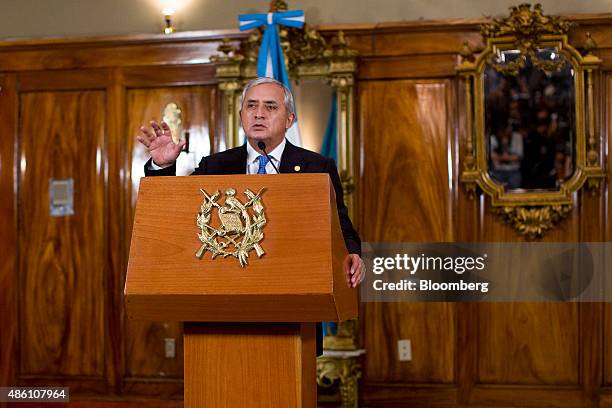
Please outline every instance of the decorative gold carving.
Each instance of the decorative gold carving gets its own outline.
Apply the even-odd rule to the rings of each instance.
[[[167,123],[171,131],[173,142],[176,144],[178,144],[180,140],[182,132],[182,111],[179,107],[175,102],[169,102],[164,108],[162,112],[162,120]]]
[[[515,76],[519,74],[520,70],[526,66],[528,57],[533,65],[533,66],[545,72],[553,72],[561,70],[566,65],[567,61],[563,55],[559,55],[555,60],[543,60],[539,58],[534,54],[532,55],[522,55],[513,61],[506,63],[497,62],[498,57],[492,55],[489,61],[490,65],[498,72],[499,72],[503,75]]]
[[[292,30],[286,27],[280,31],[281,45],[288,61],[289,71],[304,61],[314,61],[322,57],[327,45],[323,37],[313,28],[306,24],[302,30]]]
[[[537,238],[556,226],[570,212],[573,205],[573,194],[586,185],[594,191],[598,190],[605,176],[600,159],[600,145],[597,133],[594,100],[594,76],[602,61],[594,53],[597,45],[588,32],[584,45],[584,57],[568,43],[568,33],[575,23],[564,21],[558,16],[544,16],[541,5],[522,4],[517,7],[512,7],[509,18],[494,21],[481,27],[485,48],[479,55],[474,56],[468,44],[464,44],[460,51],[461,60],[455,69],[464,80],[466,105],[466,129],[465,148],[460,179],[470,197],[475,196],[478,189],[489,195],[495,212],[526,238]],[[508,191],[489,175],[487,136],[485,130],[485,96],[484,73],[487,67],[498,65],[502,74],[512,74],[528,58],[542,70],[555,70],[557,65],[539,60],[536,56],[540,49],[554,49],[556,54],[564,64],[570,64],[573,71],[575,94],[575,142],[574,171],[570,178],[561,182],[557,190],[518,190]],[[521,53],[511,64],[500,62],[500,56],[509,49]]]
[[[462,61],[473,62],[474,62],[475,58],[473,51],[467,41],[465,41],[459,53],[462,59]]]
[[[602,183],[605,177],[606,176],[602,175],[598,177],[592,177],[588,178],[587,186],[591,191],[594,196],[600,190],[601,186]]]
[[[340,178],[343,189],[344,196],[345,195],[351,195],[355,189],[355,185],[353,181],[353,177],[351,175],[350,176],[346,170],[342,170],[341,172],[340,170]]]
[[[514,206],[497,207],[497,213],[520,233],[530,239],[541,238],[546,231],[551,229],[569,214],[572,210],[572,205],[557,205],[553,206],[532,207]]]
[[[596,43],[593,39],[590,32],[586,32],[586,39],[583,48],[586,52],[586,56],[593,55],[593,51],[597,48],[597,44]]]
[[[348,41],[345,37],[344,33],[341,29],[334,38],[332,38],[330,47],[325,50],[323,54],[327,57],[346,58],[353,58],[358,55],[357,51],[350,48],[350,45]]]
[[[563,20],[557,16],[543,16],[541,4],[536,4],[532,10],[530,4],[525,3],[516,7],[512,7],[510,16],[502,20],[495,20],[489,24],[481,25],[481,34],[486,38],[513,37],[513,47],[519,50],[520,56],[512,62],[506,63],[497,62],[497,55],[491,55],[489,62],[497,71],[507,75],[517,75],[520,69],[525,67],[527,59],[531,59],[534,66],[546,72],[557,71],[566,64],[566,60],[562,54],[554,60],[543,60],[537,57],[537,52],[541,46],[541,41],[544,35],[566,35],[574,24]]]
[[[356,408],[358,403],[358,381],[361,376],[361,369],[360,365],[357,361],[357,357],[330,357],[325,356],[317,358],[317,384],[322,387],[332,387],[337,380],[339,386],[343,408]]]
[[[465,191],[467,195],[470,200],[474,200],[476,198],[477,192],[477,185],[474,183],[465,183],[464,185]]]
[[[335,88],[339,91],[345,91],[350,89],[354,84],[354,80],[353,75],[346,74],[344,75],[336,75],[330,79],[330,85]]]
[[[541,4],[536,4],[532,11],[530,3],[523,3],[518,6],[510,6],[510,16],[504,19],[494,19],[492,23],[481,25],[481,33],[484,38],[494,38],[504,36],[514,36],[516,39],[515,43],[520,45],[525,49],[534,49],[533,44],[537,42],[544,34],[561,35],[567,34],[574,25],[574,23],[562,20],[560,16],[544,16]]]
[[[226,93],[230,92],[234,93],[240,90],[240,83],[236,81],[225,81],[219,84],[219,89]]]
[[[597,152],[597,142],[595,136],[595,126],[594,109],[590,109],[588,113],[588,142],[587,163],[591,166],[597,165],[599,156]],[[588,68],[586,73],[587,77],[587,102],[589,106],[593,106],[593,89],[592,70]]]
[[[467,114],[467,128],[468,130],[466,140],[466,156],[464,162],[464,167],[466,171],[473,171],[475,168],[475,163],[473,143],[473,132],[471,132],[473,125],[472,108],[471,110],[472,102],[472,93],[471,86],[472,80],[471,76],[465,76],[465,84],[466,104],[469,108]]]
[[[286,2],[287,1],[279,0],[271,0],[269,8],[271,12],[283,12],[288,10],[288,6]]]
[[[200,230],[198,236],[202,244],[196,254],[200,260],[206,251],[211,252],[212,258],[234,256],[243,268],[248,264],[249,251],[255,250],[258,257],[262,257],[265,253],[260,243],[263,238],[263,228],[267,223],[261,196],[266,189],[262,189],[256,194],[247,189],[244,193],[248,200],[244,205],[236,196],[236,189],[228,188],[225,192],[225,198],[222,205],[217,201],[221,194],[218,190],[213,195],[209,195],[202,189],[200,190],[205,198],[198,215],[196,219],[196,223]],[[213,209],[217,209],[218,216],[222,225],[218,228],[212,227],[210,223]],[[249,208],[253,214],[249,214]]]
[[[245,58],[242,54],[238,53],[236,48],[231,39],[225,37],[217,49],[221,54],[211,56],[211,60],[216,66],[216,76],[221,79],[228,78],[232,79],[238,75],[240,75],[240,64]]]
[[[594,101],[593,80],[594,72],[602,61],[592,53],[597,47],[596,43],[589,32],[587,32],[584,47],[586,54],[583,58],[584,62],[587,81],[587,99],[588,137],[587,163],[592,169],[600,168],[598,148],[599,150],[598,141],[595,132],[595,110]],[[588,186],[594,192],[599,189],[600,183],[604,176],[598,174],[588,179]]]
[[[353,86],[354,80],[352,74],[340,73],[331,77],[330,82],[331,86],[336,90],[336,99],[338,108],[337,121],[338,143],[338,157],[339,171],[343,186],[345,201],[351,217],[354,215],[353,194],[355,187],[353,175],[353,135],[352,130],[353,114],[352,110],[353,94]]]

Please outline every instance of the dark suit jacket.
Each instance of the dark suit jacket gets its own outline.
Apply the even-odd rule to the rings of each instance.
[[[289,174],[296,173],[296,165],[300,168],[299,172],[308,173],[328,173],[330,177],[335,190],[337,210],[344,239],[348,252],[361,255],[361,241],[348,216],[348,210],[344,203],[343,192],[339,175],[334,161],[311,151],[293,145],[287,141],[280,163],[279,170],[280,174]],[[247,149],[245,145],[202,158],[198,166],[191,175],[214,175],[247,174]],[[150,170],[151,159],[145,165],[145,176],[172,176],[176,174],[176,165],[159,170]],[[323,336],[320,322],[317,326],[317,355],[322,355],[322,340]]]
[[[287,141],[280,163],[279,170],[280,174],[289,174],[296,173],[295,167],[299,165],[301,173],[329,173],[335,191],[338,214],[343,235],[348,252],[361,255],[361,241],[348,216],[348,210],[344,203],[343,192],[338,172],[334,161],[314,152],[296,146]],[[247,174],[246,162],[247,158],[247,151],[246,144],[242,146],[204,157],[191,175],[210,175]],[[177,174],[175,165],[159,170],[150,170],[151,159],[145,165],[145,176],[169,176]]]

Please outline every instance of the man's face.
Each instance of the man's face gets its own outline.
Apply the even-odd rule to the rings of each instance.
[[[240,115],[242,126],[252,146],[256,148],[257,141],[264,141],[270,149],[276,147],[284,139],[286,130],[290,127],[293,121],[294,115],[289,113],[284,104],[284,93],[281,87],[272,83],[263,83],[250,88],[245,95]]]

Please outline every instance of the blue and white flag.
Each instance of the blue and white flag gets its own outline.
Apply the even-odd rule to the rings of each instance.
[[[336,93],[334,92],[332,96],[331,106],[325,133],[321,148],[321,155],[331,158],[337,163],[338,159],[337,142],[337,102]]]
[[[239,16],[240,30],[243,31],[263,26],[265,27],[258,58],[257,73],[257,77],[271,77],[281,82],[290,89],[291,89],[279,36],[278,25],[284,25],[289,27],[302,28],[304,24],[304,12],[300,9],[295,11],[291,11],[262,14],[247,14]],[[298,125],[296,120],[286,134],[287,139],[292,143],[301,147],[301,142]]]

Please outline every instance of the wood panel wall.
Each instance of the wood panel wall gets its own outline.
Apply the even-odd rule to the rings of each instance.
[[[437,182],[448,178],[448,158],[451,132],[448,121],[438,121],[439,117],[447,118],[452,92],[451,81],[392,80],[367,82],[359,85],[361,144],[367,155],[363,165],[362,191],[364,195],[363,220],[361,232],[367,240],[384,242],[453,241],[452,231],[446,227],[452,223],[451,205],[452,199],[448,184]],[[455,354],[456,310],[453,304],[380,303],[367,305],[360,316],[365,333],[364,346],[368,351],[364,376],[382,384],[407,381],[415,383],[452,384],[455,379],[454,366]],[[396,359],[397,339],[411,339],[415,352],[412,364],[388,364]],[[370,335],[374,327],[385,335]],[[369,116],[375,112],[378,117],[374,120]],[[439,321],[434,325],[428,324],[432,320]],[[403,316],[418,317],[404,320]],[[381,111],[378,106],[388,107]]]
[[[364,406],[425,406],[429,407],[458,406],[543,406],[566,407],[606,406],[610,403],[607,378],[602,380],[602,371],[609,373],[608,335],[611,321],[602,304],[539,303],[441,304],[390,304],[362,304],[362,341],[369,355],[365,358],[361,397]],[[461,160],[465,147],[465,119],[462,109],[464,91],[453,70],[458,61],[456,52],[465,40],[476,50],[483,48],[479,35],[469,29],[466,22],[455,21],[442,24],[379,25],[371,31],[355,29],[349,32],[348,38],[361,54],[358,86],[360,182],[360,230],[365,241],[492,241],[515,242],[523,239],[494,215],[488,197],[480,196],[473,200],[466,195],[458,181]],[[609,239],[607,183],[597,195],[580,192],[574,197],[575,211],[559,226],[544,238],[549,242],[604,241]],[[609,56],[611,45],[600,25],[605,18],[578,18],[579,27],[570,39],[580,46],[588,31],[598,34],[599,54],[605,60],[598,87],[601,117],[602,153],[607,160],[610,86],[608,76],[612,66]],[[412,342],[413,358],[412,362],[398,362],[396,341],[409,338]]]
[[[0,219],[3,225],[0,243],[3,248],[3,253],[0,257],[0,285],[2,296],[0,296],[0,322],[2,326],[0,333],[0,385],[7,386],[14,383],[17,367],[16,363],[18,320],[17,292],[18,290],[16,265],[17,259],[17,234],[15,166],[15,139],[17,124],[17,116],[14,109],[17,103],[17,97],[14,74],[1,74],[0,79],[0,105],[4,108],[0,110],[0,128],[2,132],[2,141],[0,145],[0,193],[3,198],[0,202]]]
[[[77,398],[146,398],[173,399],[181,397],[181,326],[168,322],[128,322],[123,309],[122,293],[135,194],[144,155],[133,139],[139,124],[157,117],[168,100],[179,100],[186,111],[186,125],[196,138],[194,157],[216,149],[222,133],[214,68],[208,62],[224,34],[238,39],[243,33],[185,33],[171,37],[153,35],[110,38],[5,42],[0,49],[0,215],[2,222],[0,269],[0,385],[68,384]],[[366,350],[360,396],[363,407],[493,407],[524,406],[574,407],[612,406],[612,360],[609,341],[612,335],[612,308],[603,304],[535,303],[525,304],[402,303],[361,305],[361,341]],[[492,215],[487,197],[468,198],[458,180],[465,139],[461,85],[454,73],[458,51],[466,40],[475,50],[482,49],[477,20],[320,27],[325,35],[341,29],[360,54],[356,88],[356,126],[357,222],[364,241],[521,241],[520,236]],[[600,47],[596,52],[605,62],[597,83],[602,151],[610,177],[611,160],[608,130],[612,125],[612,28],[612,15],[572,17],[579,24],[570,41],[581,45],[588,30]],[[544,239],[548,241],[607,241],[612,239],[607,182],[598,195],[576,193],[574,213]],[[73,217],[48,217],[48,178],[74,177],[76,212]],[[413,361],[397,361],[397,339],[412,339]],[[162,352],[165,338],[177,339],[177,359],[167,359]]]
[[[188,160],[210,153],[216,130],[218,102],[213,68],[208,64],[191,64],[195,50],[216,48],[217,40],[191,41],[189,56],[177,56],[186,49],[184,41],[164,42],[154,36],[147,40],[134,42],[132,38],[88,42],[79,40],[56,43],[21,43],[2,57],[14,52],[27,59],[26,63],[1,67],[0,113],[2,134],[0,160],[2,200],[0,206],[3,228],[0,240],[7,255],[0,257],[1,308],[0,353],[0,385],[68,385],[74,398],[105,399],[109,397],[182,399],[182,326],[168,322],[128,322],[125,316],[122,296],[133,211],[139,178],[142,174],[143,151],[134,144],[139,124],[160,118],[163,107],[172,100],[183,109],[183,129],[190,132],[190,151],[182,154]],[[49,213],[49,181],[53,179],[74,178],[75,215],[52,218]],[[118,63],[110,58],[102,67],[99,59],[125,48],[133,51]],[[167,359],[164,352],[164,339],[176,339],[176,357]],[[164,65],[163,59],[148,58],[152,49],[172,59],[173,64]]]
[[[106,234],[104,230],[104,174],[101,160],[97,159],[104,147],[104,95],[101,90],[57,92],[23,92],[20,98],[20,154],[19,193],[18,254],[20,275],[19,280],[19,371],[24,376],[81,376],[100,380],[104,373],[104,252]],[[74,179],[74,215],[69,217],[52,217],[49,213],[49,179]]]

